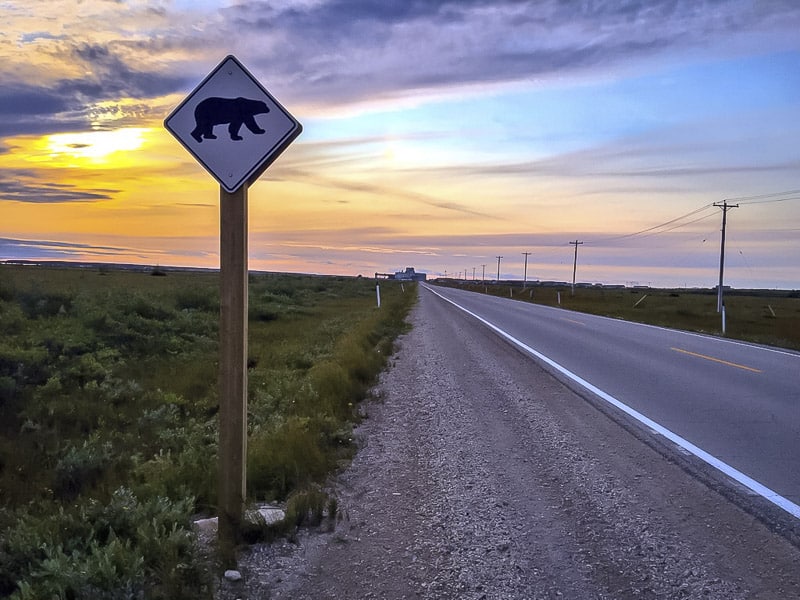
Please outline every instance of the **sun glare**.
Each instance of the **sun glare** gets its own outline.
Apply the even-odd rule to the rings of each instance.
[[[113,154],[120,152],[128,152],[136,150],[144,144],[146,128],[125,128],[116,130],[73,133],[54,134],[47,136],[47,149],[51,158],[64,158],[88,160],[92,162],[109,162]]]

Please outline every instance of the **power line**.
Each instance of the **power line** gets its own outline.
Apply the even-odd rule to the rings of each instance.
[[[735,202],[742,204],[753,204],[773,202],[781,202],[791,200],[800,199],[800,189],[789,190],[758,195],[737,197],[725,199],[728,201]],[[782,196],[793,196],[795,197],[779,198]],[[755,202],[758,200],[762,200],[766,200],[763,202]]]
[[[601,242],[607,242],[634,237],[652,232],[653,234],[662,233],[655,230],[677,223],[679,224],[665,231],[669,231],[692,223],[697,221],[692,221],[689,223],[678,223],[680,221],[712,208],[714,204],[710,203],[690,212],[660,224],[635,232],[607,238],[601,238]],[[599,242],[590,241],[586,243],[595,244]],[[701,220],[708,217],[706,216],[696,220]]]
[[[699,218],[686,222],[681,221],[718,206],[713,203],[709,203],[685,214],[660,224],[652,226],[636,232],[605,238],[595,241],[586,241],[590,244],[596,244],[649,235],[656,235],[669,232],[674,230],[712,217],[714,213],[710,213]],[[752,205],[784,202],[796,200],[800,200],[800,189],[777,192],[750,196],[745,196],[725,199],[725,202],[736,202],[741,205]]]
[[[703,216],[685,223],[681,223],[659,232],[655,232],[651,235],[656,235],[661,233],[665,233],[676,229],[702,221],[709,219],[715,216],[714,212]]]

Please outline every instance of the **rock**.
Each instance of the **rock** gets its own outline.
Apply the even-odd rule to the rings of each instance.
[[[212,534],[216,532],[218,525],[218,517],[213,517],[211,518],[207,518],[194,521],[194,524],[199,533],[204,534]]]
[[[262,518],[267,525],[272,525],[280,522],[285,519],[285,511],[279,508],[270,506],[267,506],[246,512],[245,517],[247,520],[256,522]]]
[[[224,577],[226,580],[234,582],[239,581],[243,578],[240,572],[236,570],[226,570],[224,573]]]
[[[254,510],[249,510],[245,512],[244,518],[251,522],[258,522],[261,518],[268,525],[276,524],[285,519],[285,511],[279,508],[272,506],[265,506]],[[194,521],[194,525],[200,535],[211,536],[216,534],[218,526],[218,517],[210,517],[212,518],[199,519]]]

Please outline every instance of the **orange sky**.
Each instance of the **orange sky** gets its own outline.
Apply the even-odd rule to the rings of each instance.
[[[595,282],[714,286],[717,280],[721,212],[712,204],[729,198],[741,207],[729,213],[728,283],[741,287],[800,287],[800,235],[800,78],[798,74],[800,6],[748,7],[725,1],[714,12],[682,10],[667,2],[632,3],[625,21],[599,7],[565,12],[548,3],[527,7],[500,2],[482,12],[471,6],[438,1],[417,8],[361,3],[342,22],[341,1],[258,3],[177,2],[157,9],[91,0],[80,4],[7,2],[7,34],[0,42],[0,259],[55,259],[217,267],[219,186],[164,129],[162,121],[225,55],[233,52],[302,123],[305,131],[250,190],[250,266],[254,269],[355,275],[398,270],[410,265],[430,274],[496,274],[496,256],[502,254],[501,277],[523,278],[523,252],[529,252],[527,279],[571,280],[573,240],[581,239],[578,279]],[[550,25],[539,31],[519,24],[538,20]]]

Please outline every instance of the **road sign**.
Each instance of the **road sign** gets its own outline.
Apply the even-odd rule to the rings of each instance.
[[[302,126],[247,70],[234,56],[229,55],[207,76],[165,120],[164,126],[228,192],[236,192],[243,184],[253,183],[302,131]]]
[[[248,305],[247,199],[249,187],[301,132],[303,128],[233,56],[227,56],[165,120],[164,125],[220,184],[220,369],[218,531],[221,556],[226,565],[235,566],[235,549],[239,541],[246,490]]]

